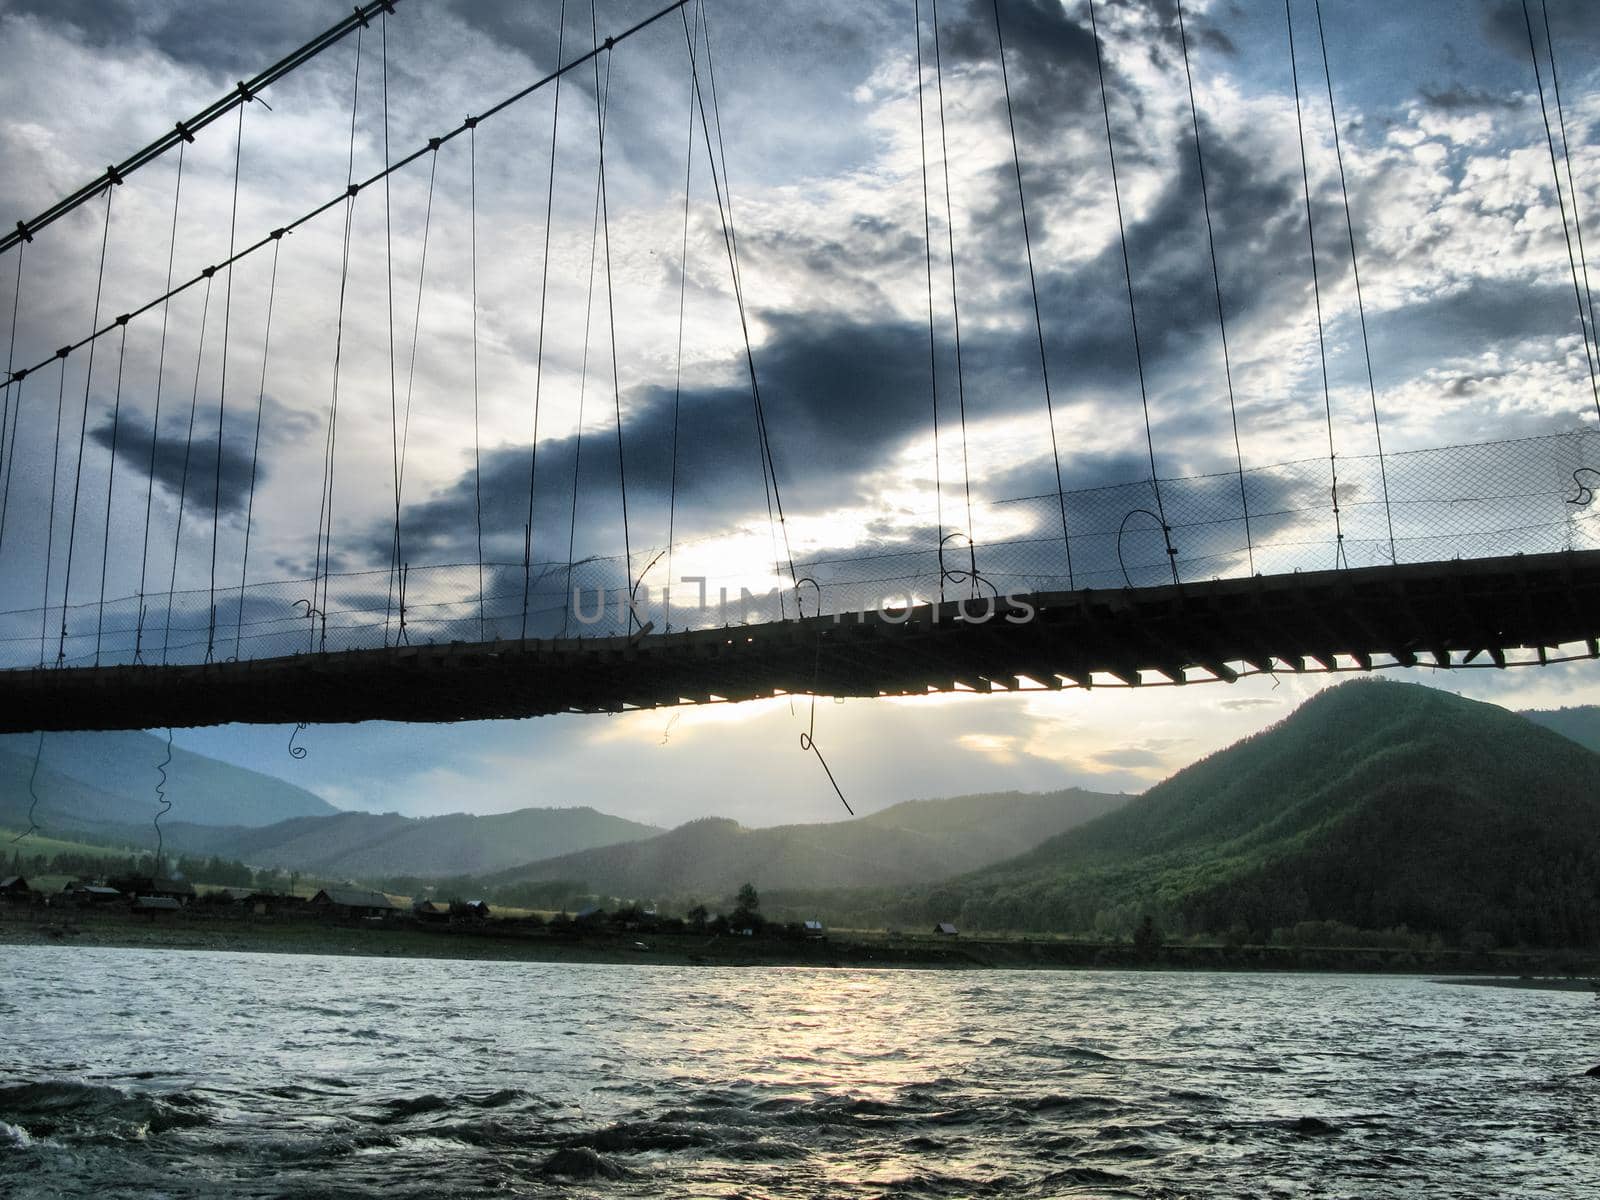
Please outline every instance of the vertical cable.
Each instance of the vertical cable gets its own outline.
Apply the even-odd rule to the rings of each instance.
[[[256,484],[265,390],[270,352],[270,338],[276,291],[276,282],[282,230],[274,232],[274,243],[264,335],[262,360],[248,490],[247,508],[241,564],[238,613],[236,627],[235,660],[240,656],[249,552],[253,522],[253,503]]]
[[[1579,263],[1582,269],[1583,289],[1588,303],[1589,332],[1595,343],[1597,358],[1600,358],[1600,327],[1596,324],[1593,292],[1590,283],[1578,196],[1579,192],[1572,166],[1569,141],[1567,133],[1547,4],[1546,0],[1540,0],[1546,36],[1547,52],[1551,71],[1553,90],[1567,171],[1577,242]]]
[[[1347,566],[1339,496],[1325,332],[1320,293],[1320,277],[1317,257],[1312,204],[1293,26],[1291,0],[1285,0],[1290,62],[1293,81],[1311,264],[1327,431],[1331,485],[1331,494],[1336,533],[1336,567]]]
[[[957,269],[954,240],[953,206],[947,141],[937,0],[931,0],[941,153],[944,180],[948,238],[956,368],[961,433],[962,457],[970,573],[969,580],[973,596],[978,594],[978,572],[975,559],[976,536],[973,519],[965,403],[964,378],[957,284]]]
[[[149,461],[147,467],[147,491],[143,531],[134,660],[135,664],[142,662],[142,639],[144,622],[150,527],[152,511],[165,361],[176,238],[184,160],[185,143],[180,143],[175,180],[167,270],[166,295],[162,302],[162,316]]]
[[[1120,188],[1109,109],[1109,101],[1094,0],[1088,1],[1099,83],[1121,250],[1124,265],[1132,335],[1141,400],[1152,486],[1172,577],[1175,584],[1180,582],[1177,561],[1177,551],[1171,542],[1170,527],[1165,515],[1153,444],[1153,434],[1137,319],[1137,313],[1125,222],[1120,197]]]
[[[47,524],[44,585],[41,613],[39,668],[45,667],[46,643],[48,632],[50,586],[53,564],[53,535],[58,482],[60,441],[64,404],[64,381],[65,363],[68,351],[64,349],[58,351],[59,372],[58,377],[58,401],[52,459],[52,465]]]
[[[929,195],[925,106],[925,76],[922,54],[922,37],[920,15],[920,0],[914,0],[915,44],[923,211],[930,375],[930,394],[932,418],[937,548],[939,555],[939,595],[942,603],[944,596],[945,574],[942,568],[944,536],[942,509],[942,485],[939,431],[938,382],[935,330],[931,240],[931,205]]]
[[[1027,260],[1028,271],[1034,311],[1041,369],[1057,488],[1058,503],[1069,578],[1069,589],[1074,589],[1075,585],[1059,452],[1057,441],[1041,307],[1035,272],[1019,152],[998,2],[992,0],[997,38],[998,55],[1002,76]]]
[[[667,583],[665,620],[667,631],[671,629],[670,589],[672,583],[680,420],[689,238],[695,103],[694,62],[697,38],[692,32],[690,40],[691,72],[685,173],[683,229],[680,262],[680,286],[675,373],[669,491],[669,519],[666,573]],[[699,9],[696,9],[695,28],[697,32]]]
[[[469,120],[469,243],[472,320],[472,377],[475,523],[477,584],[479,616],[479,640],[483,641],[485,624],[483,574],[483,526],[482,519],[479,357],[477,268],[477,240],[476,159],[475,140],[476,118]]]
[[[1597,417],[1600,417],[1600,376],[1585,320],[1584,304],[1571,232],[1567,223],[1566,204],[1562,188],[1553,134],[1538,61],[1533,28],[1527,0],[1522,0],[1531,58],[1536,81],[1558,202],[1577,304],[1580,329],[1583,333],[1584,351],[1590,377]]]
[[[6,513],[8,506],[10,480],[15,438],[15,421],[12,417],[12,408],[16,408],[16,420],[20,419],[23,378],[15,374],[15,350],[26,241],[18,244],[17,266],[10,326],[4,404],[0,411],[0,551],[3,551]],[[8,425],[12,430],[9,446],[7,439]]]
[[[1194,137],[1201,192],[1212,271],[1232,430],[1236,453],[1237,474],[1247,543],[1247,557],[1250,574],[1254,576],[1253,541],[1242,457],[1242,452],[1228,338],[1220,280],[1220,271],[1203,154],[1202,141],[1181,0],[1177,0],[1177,16]]]
[[[225,287],[220,379],[218,401],[218,422],[213,487],[211,554],[208,588],[210,611],[205,662],[212,662],[214,655],[216,620],[216,569],[220,527],[220,508],[224,438],[225,403],[231,318],[231,297],[242,147],[242,128],[245,104],[238,107],[238,119],[229,238],[229,257]]]
[[[542,394],[542,374],[548,291],[548,274],[553,216],[553,195],[556,166],[562,74],[557,74],[555,82],[550,143],[550,159],[547,183],[546,211],[540,287],[540,311],[537,340],[535,381],[527,509],[524,544],[524,573],[520,638],[526,640],[531,584],[535,489],[540,410]],[[556,59],[558,69],[563,65],[566,0],[562,0],[558,23],[558,43]]]
[[[212,268],[207,268],[205,275],[206,281],[197,349],[191,405],[186,435],[177,510],[173,535],[173,544],[162,651],[162,665],[166,664],[169,650],[182,529],[198,402],[198,391],[202,367],[213,278]]]
[[[115,474],[120,428],[120,406],[125,358],[128,316],[122,316],[117,319],[121,329],[112,419],[112,428],[103,534],[94,664],[97,668],[100,664],[103,634],[105,597]]]
[[[392,206],[391,183],[388,171],[391,164],[389,137],[389,100],[387,74],[388,65],[386,12],[380,12],[380,70],[384,168],[384,220],[385,242],[386,308],[388,342],[388,366],[391,418],[391,441],[394,494],[393,563],[391,570],[390,594],[386,603],[384,630],[384,646],[388,647],[394,575],[403,559],[401,536],[401,483],[399,418],[395,366],[393,261],[392,254]]]
[[[65,657],[66,622],[69,603],[83,460],[86,443],[87,420],[97,337],[90,340],[75,469],[62,605],[62,618],[58,646],[57,667],[63,665]],[[106,190],[106,204],[91,333],[98,329],[114,184],[108,184]]]

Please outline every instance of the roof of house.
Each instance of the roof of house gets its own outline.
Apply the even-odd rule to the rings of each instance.
[[[0,880],[0,890],[10,890],[15,889],[22,890],[28,888],[26,879],[19,875],[6,877]]]
[[[935,928],[935,932],[945,934],[954,934],[958,933],[957,927],[953,923],[947,922],[939,922]]]
[[[63,891],[71,893],[85,893],[98,896],[116,896],[121,894],[116,888],[99,885],[91,885],[74,882],[65,885]]]
[[[432,900],[420,897],[413,900],[411,907],[413,912],[424,913],[442,913],[448,910],[444,907]]]
[[[820,920],[810,919],[803,922],[805,930],[821,930],[824,928],[823,924]]]
[[[133,908],[139,911],[181,911],[182,906],[178,900],[172,897],[164,896],[152,896],[147,895],[135,897]]]
[[[321,889],[313,899],[325,898],[327,902],[339,907],[377,909],[391,909],[395,907],[386,894],[380,892],[352,889]]]

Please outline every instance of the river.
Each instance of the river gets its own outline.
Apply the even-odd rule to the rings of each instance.
[[[1600,1082],[1581,1073],[1600,1058],[1600,1005],[1587,994],[1447,985],[1410,977],[1092,972],[953,972],[567,965],[10,946],[0,948],[0,1196],[32,1197],[362,1197],[525,1196],[752,1197],[1189,1196],[1444,1197],[1600,1195]]]

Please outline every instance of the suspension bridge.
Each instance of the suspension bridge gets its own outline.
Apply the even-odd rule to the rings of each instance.
[[[978,4],[1006,117],[1007,174],[986,180],[1019,221],[1039,419],[1030,445],[1048,450],[1047,470],[1012,495],[994,493],[970,468],[978,437],[968,416],[995,385],[963,354],[962,223],[953,215],[946,29],[936,0],[904,5],[921,153],[919,198],[907,215],[925,285],[927,496],[878,528],[805,534],[793,497],[811,463],[784,445],[808,416],[764,384],[764,356],[729,173],[711,21],[703,1],[682,0],[607,29],[595,4],[549,3],[557,50],[549,72],[410,146],[391,146],[391,31],[416,0],[377,0],[0,238],[14,280],[0,448],[0,731],[139,728],[244,722],[453,721],[822,695],[863,697],[1177,685],[1279,671],[1496,668],[1600,656],[1600,356],[1554,35],[1541,5],[1521,7],[1586,370],[1568,429],[1453,446],[1389,447],[1361,289],[1363,260],[1321,4],[1287,0],[1282,15],[1298,140],[1306,282],[1315,305],[1316,407],[1327,452],[1268,463],[1246,457],[1235,390],[1238,331],[1228,325],[1223,198],[1207,180],[1208,142],[1183,4],[1172,9],[1201,231],[1197,244],[1220,361],[1224,448],[1182,452],[1162,442],[1147,365],[1153,297],[1143,293],[1125,165],[1132,142],[1095,3],[1086,8],[1118,288],[1102,303],[1125,314],[1129,368],[1121,399],[1140,415],[1137,455],[1117,478],[1075,478],[1073,447],[1085,432],[1063,395],[1075,365],[1053,349],[1045,251],[1030,223],[1030,162],[1017,135],[1006,3]],[[630,267],[617,237],[614,78],[633,54],[681,80],[688,139],[674,150],[684,190],[673,264],[677,350],[639,402],[620,382],[630,323],[617,321],[617,277]],[[479,183],[492,166],[486,131],[537,104],[549,168],[534,184],[525,340],[533,379],[514,405],[527,430],[522,445],[484,445],[481,417],[497,384],[485,380]],[[248,128],[282,80],[348,54],[348,150],[343,183],[280,223],[247,229],[238,217]],[[685,404],[684,345],[692,225],[700,217],[725,289],[739,375],[704,412]],[[417,497],[413,402],[436,354],[466,366],[444,421],[473,465],[454,485]],[[185,161],[221,138],[231,173],[226,254],[187,275],[173,270],[184,242]],[[745,428],[757,514],[683,536],[691,477],[732,470],[691,415]],[[585,274],[576,421],[552,440],[559,310],[550,265],[569,249]],[[1365,355],[1359,428],[1336,416],[1327,358],[1334,290],[1349,295]],[[29,271],[36,257],[93,269],[93,304],[75,335],[26,320],[54,283]],[[119,236],[164,250],[165,281],[121,313],[107,303],[108,249]],[[171,196],[153,230],[113,222],[120,195],[166,166]],[[1314,186],[1306,123],[1316,115],[1333,131],[1333,183]],[[394,192],[407,185],[424,209],[402,272]],[[382,447],[380,501],[351,504],[348,476],[372,491],[370,448],[350,441],[377,426]],[[283,344],[282,325],[302,308],[332,302],[311,346]],[[323,390],[320,412],[288,411],[273,401],[282,375]],[[448,348],[425,325],[452,304],[471,333]],[[297,289],[299,254],[331,273],[333,297]],[[353,311],[376,297],[381,345],[364,344]],[[89,231],[95,253],[66,260],[43,247]],[[357,175],[358,138],[381,145],[382,168]],[[583,219],[563,224],[556,214],[574,193]],[[153,378],[133,378],[154,347]]]

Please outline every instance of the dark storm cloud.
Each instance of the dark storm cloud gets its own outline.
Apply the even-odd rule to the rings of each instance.
[[[1500,94],[1463,84],[1454,84],[1449,86],[1437,87],[1422,86],[1419,90],[1419,96],[1428,106],[1443,112],[1477,112],[1503,110],[1508,111],[1523,108],[1527,102],[1526,96],[1515,94]]]
[[[215,429],[198,428],[192,441],[173,432],[163,432],[156,441],[152,470],[150,427],[142,418],[125,414],[114,424],[109,416],[89,430],[89,437],[98,445],[109,450],[115,441],[117,460],[141,478],[153,478],[157,486],[174,501],[182,491],[186,512],[209,511],[218,492],[218,450]],[[221,451],[220,512],[229,515],[243,514],[251,484],[252,458],[250,442],[225,436]],[[269,475],[264,462],[256,467],[256,482],[259,487]]]
[[[1528,86],[1532,86],[1532,67],[1529,58],[1529,15],[1547,89],[1550,83],[1546,57],[1546,31],[1539,5],[1530,0],[1526,17],[1522,0],[1482,0],[1484,28],[1491,42],[1513,57],[1528,63]],[[1595,22],[1592,0],[1548,0],[1549,36],[1555,47],[1558,71],[1563,63],[1592,62],[1596,52],[1600,50],[1600,22]],[[1573,64],[1564,69],[1576,73]]]
[[[1527,339],[1564,336],[1578,331],[1570,285],[1541,281],[1477,280],[1458,290],[1416,301],[1387,315],[1372,327],[1372,355],[1389,370],[1408,376],[1456,355],[1476,355],[1490,345],[1510,346]]]
[[[1100,100],[1094,39],[1087,24],[1071,18],[1055,0],[1018,0],[1003,7],[1002,18],[1012,109],[1021,135],[1030,140],[1060,131],[1062,120],[1099,110]],[[975,0],[946,23],[941,23],[940,48],[946,64],[998,65],[998,46],[992,5]],[[924,52],[925,64],[931,65],[932,35],[930,27]],[[1117,78],[1107,62],[1108,84]],[[997,95],[994,100],[1003,112],[1004,96]]]

